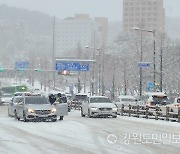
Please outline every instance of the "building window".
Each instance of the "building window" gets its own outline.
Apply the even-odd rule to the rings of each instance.
[[[152,8],[155,10],[157,10],[157,7]]]
[[[130,4],[127,2],[125,2],[125,6],[128,6]]]

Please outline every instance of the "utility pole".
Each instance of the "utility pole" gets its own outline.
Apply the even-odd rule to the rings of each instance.
[[[78,83],[77,87],[78,89],[78,93],[82,92],[81,91],[81,87],[80,76],[80,71],[78,71]],[[78,41],[77,45],[78,49],[78,54],[77,55],[79,59],[80,57],[80,43]]]
[[[126,62],[124,62],[124,68],[123,72],[124,76],[124,94],[127,95],[127,81],[126,77],[127,67],[126,69],[127,65],[126,67]]]
[[[114,60],[114,63],[113,74],[112,87],[112,98],[110,99],[114,100],[115,98],[115,79],[116,65],[116,60]]]
[[[93,96],[95,92],[94,93],[95,89],[95,86],[94,88],[95,82],[95,62],[93,62],[93,67],[92,65],[93,72],[91,84],[92,84],[92,96]],[[96,38],[95,33],[95,29],[94,32],[94,40],[93,53],[93,60],[95,60],[95,50],[96,46],[95,42]]]
[[[153,79],[154,77],[154,91],[156,91],[156,86],[155,88],[156,84],[156,71],[155,73],[156,67],[156,58],[155,60],[156,56],[156,52],[155,41],[155,29],[153,32],[152,30],[154,39],[153,42],[154,46],[153,59],[153,65],[154,75]],[[150,32],[150,31],[149,30],[149,32]]]
[[[140,99],[141,101],[142,95],[142,67],[140,67],[140,83],[139,90],[140,92],[139,93]],[[142,45],[142,30],[140,30],[141,34],[141,44],[140,57],[140,61],[141,63],[143,58]]]
[[[46,73],[47,67],[47,57],[45,57],[44,64],[45,71],[44,74],[44,91],[46,91],[47,81],[47,71]]]
[[[102,50],[98,49],[99,53],[98,51],[98,72],[99,70],[98,75],[98,95],[101,95],[101,51]]]
[[[56,83],[55,79],[56,81],[55,76],[55,17],[54,15],[53,24],[53,45],[52,58],[52,62],[53,68],[52,66],[53,72],[53,89],[55,89],[55,84],[56,86],[55,81]]]
[[[162,78],[163,78],[162,73],[162,67],[163,57],[162,52],[163,54],[163,39],[162,41],[163,37],[161,34],[161,43],[160,56],[160,89],[161,93],[163,90],[162,85],[163,87]]]
[[[34,86],[34,64],[35,62],[33,57],[32,62],[32,72],[31,70],[32,74],[32,86]]]
[[[105,57],[105,52],[104,47],[103,45],[102,55],[103,53],[102,58],[102,97],[105,93],[104,81],[104,77],[105,65],[105,61],[104,63]]]

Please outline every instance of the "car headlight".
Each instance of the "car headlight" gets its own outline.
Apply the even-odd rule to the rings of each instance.
[[[117,111],[117,108],[115,107],[111,110],[116,111]]]
[[[30,113],[34,113],[34,110],[31,108],[29,108],[28,111]]]
[[[97,110],[99,108],[95,107],[91,107],[91,110]]]
[[[52,113],[56,112],[56,108],[52,108],[51,111]]]

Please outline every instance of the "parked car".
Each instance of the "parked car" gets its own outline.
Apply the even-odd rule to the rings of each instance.
[[[168,105],[168,106],[172,107],[176,107],[176,108],[180,107],[180,97],[176,97],[178,98],[175,98],[173,103]]]
[[[111,102],[109,98],[105,96],[90,96],[87,101],[84,101],[81,106],[81,115],[83,118],[86,114],[89,117],[96,117],[101,116],[105,117],[112,116],[114,118],[118,117],[117,116],[117,108],[115,104]]]
[[[22,97],[23,96],[15,96],[15,98],[14,96],[12,100],[8,105],[8,116],[13,117],[14,117],[14,113],[15,105],[19,102]]]
[[[87,94],[86,94],[79,93],[75,94],[71,102],[71,108],[78,109],[80,109],[82,103],[87,101],[88,97]]]
[[[164,105],[164,106],[169,104],[169,100],[167,95],[165,93],[161,92],[154,92],[156,93],[152,93],[151,97],[150,95],[146,103],[146,105],[150,107],[155,106],[160,106]]]
[[[15,106],[14,113],[14,117],[19,120],[22,119],[25,121],[23,122],[32,121],[42,121],[40,120],[47,121],[47,120],[56,121],[57,119],[57,117],[56,108],[50,104],[48,100],[43,96],[24,96],[26,97],[22,97]]]
[[[12,100],[13,96],[11,94],[7,93],[3,93],[0,100],[0,104],[3,105],[8,105],[11,101],[12,103]]]
[[[120,95],[115,102],[116,105],[118,109],[118,113],[120,113],[122,105],[126,106],[131,105],[137,105],[137,100],[134,96],[130,95]]]

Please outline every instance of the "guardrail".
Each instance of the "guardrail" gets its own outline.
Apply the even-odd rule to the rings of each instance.
[[[127,116],[131,117],[131,116],[139,118],[142,117],[142,118],[151,119],[160,120],[173,121],[180,122],[180,107],[176,108],[178,107],[162,106],[155,106],[151,107],[144,105],[126,105],[122,104],[120,108],[118,113],[122,116]]]

